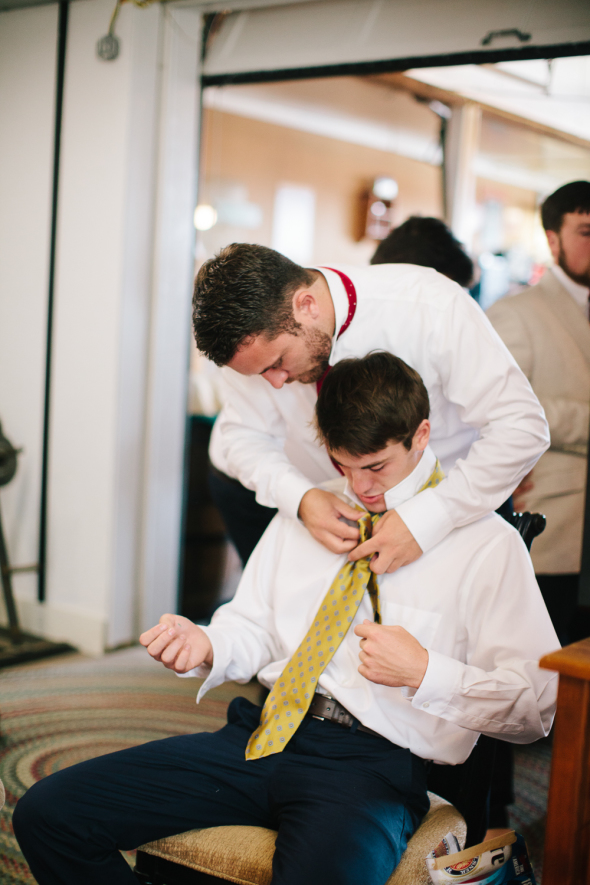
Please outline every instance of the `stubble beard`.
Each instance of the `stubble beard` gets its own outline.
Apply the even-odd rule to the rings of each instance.
[[[558,258],[558,263],[562,270],[575,282],[581,285],[590,287],[590,265],[584,274],[578,274],[572,271],[570,267],[560,238],[560,246]]]
[[[304,384],[310,384],[315,383],[320,380],[325,373],[329,366],[329,358],[332,347],[332,337],[323,331],[318,329],[303,330],[303,336],[306,344],[308,357],[310,362],[309,368],[295,378],[289,379],[286,383],[291,383],[295,380]]]

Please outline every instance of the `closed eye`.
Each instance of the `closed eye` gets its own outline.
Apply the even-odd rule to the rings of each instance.
[[[260,372],[260,375],[264,375],[268,371],[280,369],[282,366],[283,361],[283,357],[281,357],[276,363],[270,366],[265,368],[264,370]]]

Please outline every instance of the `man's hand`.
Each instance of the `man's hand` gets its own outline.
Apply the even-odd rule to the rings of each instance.
[[[393,687],[407,686],[418,689],[427,669],[429,657],[428,652],[415,637],[402,627],[381,625],[365,619],[362,624],[357,625],[354,630],[355,634],[361,637],[359,658],[361,663],[358,669],[360,674],[372,682]]]
[[[531,492],[534,488],[533,475],[533,471],[530,471],[520,482],[519,484],[513,492],[513,506],[515,511],[518,512],[522,511],[526,505],[525,501],[527,493]]]
[[[373,572],[377,574],[390,573],[417,560],[422,554],[422,550],[401,518],[395,510],[390,510],[374,525],[372,537],[352,550],[347,558],[351,561],[355,561],[372,556],[370,567]]]
[[[345,553],[354,549],[358,542],[360,535],[358,528],[350,526],[341,520],[341,516],[356,522],[360,516],[360,512],[348,505],[335,495],[322,489],[315,488],[310,490],[303,496],[299,508],[298,515],[312,536],[324,546],[334,553]]]
[[[164,614],[160,619],[159,624],[140,635],[140,643],[146,647],[150,655],[170,669],[178,673],[184,673],[204,663],[212,667],[213,662],[213,650],[209,639],[203,630],[185,617],[173,614]]]

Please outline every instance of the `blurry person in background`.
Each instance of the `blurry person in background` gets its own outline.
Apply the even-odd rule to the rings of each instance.
[[[539,584],[560,641],[566,645],[570,640],[570,629],[576,606],[581,557],[589,420],[590,382],[590,333],[589,310],[590,280],[590,181],[576,181],[564,185],[548,197],[541,206],[541,217],[555,264],[544,275],[539,282],[526,291],[496,302],[487,313],[488,317],[529,380],[543,407],[550,427],[551,446],[519,486],[514,495],[516,509],[541,512],[547,516],[547,528],[533,546],[532,557]]]
[[[466,288],[472,283],[474,269],[472,260],[465,252],[461,244],[442,220],[431,217],[412,216],[394,230],[379,244],[370,262],[371,265],[384,264],[412,264],[432,268]]]

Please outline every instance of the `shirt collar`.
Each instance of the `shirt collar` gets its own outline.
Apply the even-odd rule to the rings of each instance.
[[[588,287],[580,284],[571,279],[563,269],[558,265],[551,266],[551,271],[557,279],[560,284],[567,290],[576,302],[583,310],[585,315],[588,316],[589,299],[590,291]]]
[[[419,462],[412,472],[403,480],[384,494],[387,511],[394,509],[417,494],[429,479],[435,467],[436,457],[430,446],[427,446]],[[345,495],[356,504],[366,510],[355,494],[347,481],[344,490]]]
[[[329,365],[334,365],[336,361],[335,356],[335,349],[338,338],[338,332],[347,319],[349,306],[347,294],[342,281],[337,274],[325,267],[316,267],[310,269],[320,272],[325,278],[333,303],[335,314],[335,329],[332,341],[332,347],[329,359]]]

